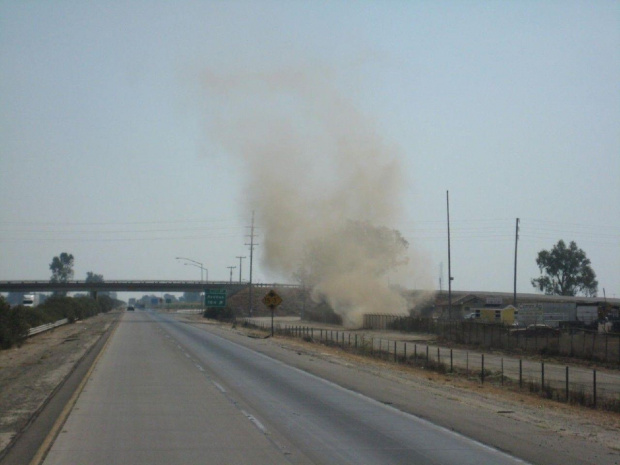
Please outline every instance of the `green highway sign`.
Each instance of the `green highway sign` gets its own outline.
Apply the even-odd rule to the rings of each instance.
[[[227,291],[224,289],[206,289],[205,292],[205,307],[225,307],[226,303]]]

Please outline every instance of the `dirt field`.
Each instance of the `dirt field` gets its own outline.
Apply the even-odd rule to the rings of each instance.
[[[62,326],[30,338],[21,346],[0,352],[0,455],[14,436],[27,424],[29,420],[43,405],[56,388],[72,370],[75,365],[121,313],[111,312],[71,324]]]
[[[395,379],[416,389],[432,390],[437,396],[453,399],[476,408],[491,409],[568,437],[578,437],[586,440],[605,453],[617,456],[620,464],[620,415],[571,406],[520,393],[511,392],[488,385],[481,386],[475,383],[441,374],[400,366],[347,353],[338,349],[292,339],[276,337],[271,342],[292,351],[306,353],[316,357]],[[4,449],[15,435],[41,407],[78,361],[120,314],[110,313],[71,325],[67,325],[29,339],[22,347],[0,352],[0,451]],[[201,316],[197,315],[178,316],[195,324],[208,324]],[[239,327],[234,329],[227,325],[221,325],[222,330],[249,333]]]

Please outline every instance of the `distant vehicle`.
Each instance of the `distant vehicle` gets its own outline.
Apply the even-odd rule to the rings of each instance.
[[[477,319],[476,318],[476,313],[470,313],[466,315],[465,314],[464,319],[469,320]]]
[[[38,294],[25,294],[23,297],[22,301],[22,305],[26,307],[36,307],[39,303],[39,298]]]
[[[135,311],[135,310],[134,306],[128,306],[127,309],[127,311]]]

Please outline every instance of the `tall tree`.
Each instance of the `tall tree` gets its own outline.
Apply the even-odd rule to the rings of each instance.
[[[88,271],[86,277],[85,282],[90,283],[103,283],[104,279],[103,275],[98,274],[94,274],[96,273]]]
[[[583,250],[577,247],[575,242],[571,241],[568,248],[562,239],[550,250],[543,250],[539,252],[536,262],[542,275],[538,278],[531,280],[532,285],[548,295],[574,296],[580,294],[590,297],[595,297],[597,293],[598,282],[590,261]]]
[[[62,252],[59,256],[55,256],[50,264],[50,269],[52,272],[50,282],[55,283],[61,283],[68,282],[74,275],[73,267],[74,263],[74,259],[73,255],[65,252]]]

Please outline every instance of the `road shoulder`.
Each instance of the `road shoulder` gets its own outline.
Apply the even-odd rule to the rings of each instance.
[[[620,463],[620,452],[617,439],[620,433],[620,418],[617,414],[597,411],[582,407],[570,406],[522,393],[510,392],[487,384],[482,385],[419,369],[414,369],[358,356],[330,347],[282,337],[263,339],[250,336],[245,330],[224,325],[211,324],[196,318],[186,318],[187,322],[253,349],[266,355],[357,392],[497,448],[514,454],[534,463],[553,464],[568,463],[585,464]]]

